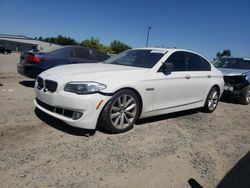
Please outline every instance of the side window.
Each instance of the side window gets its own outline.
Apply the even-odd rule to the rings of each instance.
[[[187,52],[184,54],[186,54],[188,71],[211,71],[211,66],[209,62],[200,56],[199,55]]]
[[[77,58],[90,59],[91,59],[89,50],[84,48],[75,48],[75,54]]]
[[[211,71],[211,67],[210,63],[206,60],[204,58],[200,57],[201,59],[201,61],[203,65],[203,70],[206,71]]]
[[[173,71],[186,71],[186,60],[185,56],[183,52],[174,52],[174,53],[170,55],[170,57],[165,61],[168,62],[173,63],[174,69]]]
[[[192,53],[186,52],[185,55],[186,53],[188,71],[202,71],[203,69],[203,62],[202,64],[200,56],[197,55]]]
[[[101,52],[94,50],[94,55],[95,53],[96,60],[100,62],[105,60],[109,58],[109,56]]]

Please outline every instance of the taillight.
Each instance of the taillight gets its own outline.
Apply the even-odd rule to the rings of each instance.
[[[26,58],[26,61],[34,63],[39,63],[40,61],[40,57],[38,57],[38,56],[33,54],[29,54]]]

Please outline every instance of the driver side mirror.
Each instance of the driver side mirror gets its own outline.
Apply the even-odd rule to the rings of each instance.
[[[168,75],[169,74],[174,70],[174,66],[172,62],[163,62],[162,67],[161,65],[160,71],[163,72],[163,73]]]

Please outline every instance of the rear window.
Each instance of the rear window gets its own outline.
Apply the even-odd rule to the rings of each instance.
[[[94,55],[95,53],[96,60],[100,62],[105,60],[109,58],[109,56],[103,53],[96,50],[94,50]]]
[[[89,50],[84,48],[75,48],[75,54],[77,58],[90,59],[91,59]]]
[[[61,49],[65,48],[61,46],[55,46],[53,47],[49,47],[51,48],[39,50],[39,53],[48,53]]]

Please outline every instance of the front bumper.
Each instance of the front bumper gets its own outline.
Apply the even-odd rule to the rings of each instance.
[[[233,95],[240,95],[240,93],[241,95],[240,90],[236,90],[236,88],[232,86],[225,85],[224,88],[224,94]]]
[[[34,101],[36,107],[48,114],[58,119],[59,119],[72,126],[87,129],[95,129],[97,124],[100,113],[102,109],[107,102],[112,96],[106,96],[96,93],[97,94],[82,95],[78,95],[74,93],[71,93],[63,91],[55,92],[53,93],[35,88],[36,98]],[[79,112],[83,115],[78,119],[74,119],[69,116],[70,112]],[[67,110],[67,115],[63,113]]]

